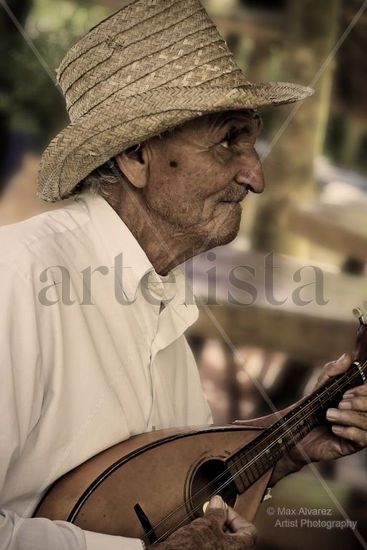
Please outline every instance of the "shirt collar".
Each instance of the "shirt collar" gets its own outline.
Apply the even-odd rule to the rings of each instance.
[[[110,263],[110,268],[119,270],[122,274],[121,281],[122,285],[122,289],[129,301],[134,301],[138,287],[144,275],[150,271],[155,272],[153,266],[144,251],[127,226],[110,205],[103,197],[97,194],[88,191],[80,195],[78,200],[83,201],[88,209],[92,223],[102,242]]]
[[[149,274],[148,283],[151,291],[157,290],[157,298],[168,299],[174,296],[173,303],[188,307],[192,305],[195,314],[196,307],[188,297],[193,293],[189,287],[181,266],[174,268],[165,283],[156,272],[145,252],[127,226],[110,205],[103,197],[87,190],[77,199],[83,202],[88,210],[93,226],[102,242],[110,263],[110,267],[122,272],[121,283],[122,289],[129,301],[134,301],[139,286],[145,275]]]

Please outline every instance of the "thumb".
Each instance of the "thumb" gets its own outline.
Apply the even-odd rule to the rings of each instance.
[[[227,520],[227,506],[223,500],[218,494],[210,499],[209,503],[205,511],[205,516],[215,519],[222,528],[224,526]]]
[[[207,510],[218,510],[216,509],[223,510],[225,513],[227,510],[227,506],[220,495],[215,495],[210,499],[209,504]]]
[[[325,384],[329,379],[334,377],[347,371],[350,366],[352,361],[349,353],[344,353],[340,358],[334,361],[327,363],[323,368],[316,385],[317,388]]]

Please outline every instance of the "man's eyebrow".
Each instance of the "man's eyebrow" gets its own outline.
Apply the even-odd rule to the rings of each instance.
[[[236,130],[242,123],[245,124],[251,117],[247,116],[240,117],[242,116],[234,116],[229,114],[221,119],[213,121],[210,127],[210,130],[217,131],[221,130],[225,128],[229,130]]]

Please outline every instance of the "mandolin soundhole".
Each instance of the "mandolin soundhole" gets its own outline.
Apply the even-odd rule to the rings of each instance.
[[[200,465],[193,474],[189,501],[191,506],[190,513],[193,519],[203,515],[203,505],[215,494],[219,494],[229,506],[234,506],[238,493],[224,462],[218,459],[214,459],[205,462]]]

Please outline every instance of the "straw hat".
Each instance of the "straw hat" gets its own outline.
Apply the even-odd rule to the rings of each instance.
[[[312,94],[312,89],[289,83],[273,83],[257,84],[249,83],[235,63],[232,54],[213,23],[198,0],[131,0],[122,9],[96,26],[72,47],[59,67],[57,77],[65,98],[71,123],[50,142],[42,157],[38,189],[39,196],[47,201],[55,201],[69,196],[77,184],[96,168],[125,149],[184,122],[207,113],[235,109],[245,109],[288,103],[303,99]]]

